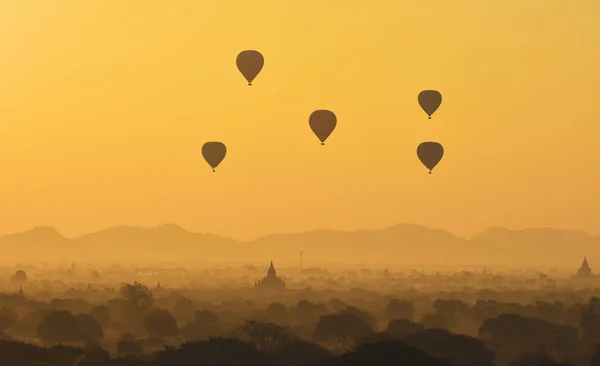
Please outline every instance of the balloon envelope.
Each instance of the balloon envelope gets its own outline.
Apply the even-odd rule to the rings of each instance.
[[[442,96],[440,92],[435,90],[425,90],[420,92],[418,96],[418,100],[419,104],[423,110],[427,113],[430,120],[433,113],[440,107],[442,100]]]
[[[253,50],[245,50],[238,54],[236,60],[236,64],[239,70],[246,79],[248,81],[248,85],[251,86],[253,81],[261,71],[264,65],[264,58],[260,52]]]
[[[417,150],[417,154],[419,158],[423,165],[429,169],[431,175],[431,170],[440,162],[443,156],[444,152],[443,146],[436,142],[423,142],[418,146]]]
[[[202,154],[207,163],[212,167],[214,172],[216,167],[222,162],[226,154],[226,147],[223,143],[219,142],[206,142],[202,147]]]
[[[319,139],[322,145],[324,145],[325,140],[329,137],[334,130],[337,124],[337,120],[336,115],[332,112],[328,110],[317,110],[312,112],[309,118],[309,123],[310,127],[314,133]]]

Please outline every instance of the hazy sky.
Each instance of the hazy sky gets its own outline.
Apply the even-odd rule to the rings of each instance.
[[[244,238],[271,233],[326,228],[348,229],[375,228],[400,222],[417,223],[468,236],[493,224],[514,228],[548,226],[600,233],[600,174],[599,161],[600,3],[596,0],[383,0],[361,1],[336,0],[66,1],[13,0],[0,2],[0,233],[11,233],[42,224],[52,225],[68,236],[121,224],[151,226],[174,222],[188,229]],[[308,117],[314,109],[332,109],[338,116],[338,126],[323,148],[308,126]],[[245,49],[257,49],[265,56],[265,67],[250,88],[235,66],[236,54]],[[439,141],[447,153],[431,176],[416,157],[416,147],[422,141]],[[201,157],[201,144],[212,139],[226,143],[229,155],[214,174]],[[445,99],[431,121],[418,106],[416,97],[422,89],[440,89]]]

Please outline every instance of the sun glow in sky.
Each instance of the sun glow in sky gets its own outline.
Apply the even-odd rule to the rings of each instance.
[[[68,236],[122,224],[151,226],[174,222],[188,229],[247,239],[269,233],[328,228],[347,229],[376,228],[400,222],[417,223],[468,236],[495,224],[513,228],[548,226],[600,233],[600,167],[598,85],[600,81],[600,5],[597,0],[426,0],[401,1],[293,0],[113,1],[21,0],[0,3],[0,233],[11,233],[42,224],[52,225]],[[315,109],[330,109],[336,113],[339,124],[323,148],[308,126],[308,116]],[[258,49],[265,57],[265,67],[250,88],[235,66],[236,54],[245,49]],[[443,144],[446,154],[431,176],[416,158],[416,146],[425,140]],[[202,143],[213,140],[225,142],[229,154],[214,174],[200,154]],[[424,89],[438,89],[445,98],[431,121],[417,104],[417,94]]]

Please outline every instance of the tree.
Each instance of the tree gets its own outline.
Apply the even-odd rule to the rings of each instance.
[[[179,334],[185,341],[189,342],[193,342],[200,341],[208,339],[208,336],[211,335],[208,331],[196,323],[189,323],[180,328]]]
[[[219,323],[219,319],[218,315],[210,311],[206,310],[201,310],[195,312],[196,323],[201,326],[205,328],[214,329],[218,327]]]
[[[0,334],[1,334],[13,324],[15,322],[13,320],[5,315],[0,313]]]
[[[359,338],[365,337],[373,333],[372,327],[362,321],[354,314],[346,312],[336,314],[324,315],[320,317],[313,335],[314,339],[318,341],[329,342],[336,342],[345,345]]]
[[[319,319],[320,316],[328,314],[329,312],[327,308],[324,304],[314,304],[308,301],[304,300],[300,300],[294,310],[294,317],[300,321],[305,322],[312,322]]]
[[[45,315],[38,327],[38,336],[41,340],[53,342],[75,342],[80,340],[75,317],[68,311],[64,311],[53,311]]]
[[[143,349],[140,343],[136,341],[120,340],[117,344],[117,354],[121,356],[139,356],[143,354]]]
[[[355,341],[355,347],[361,346],[366,344],[375,343],[382,341],[385,341],[398,340],[397,338],[389,333],[385,332],[375,332],[364,337],[358,338]]]
[[[311,342],[300,340],[294,340],[296,341],[287,342],[270,349],[268,353],[277,365],[294,366],[309,366],[316,365],[325,360],[333,356],[327,349]]]
[[[9,319],[12,320],[13,323],[17,321],[19,318],[19,317],[16,311],[12,308],[7,306],[2,306],[4,307],[0,308],[0,315],[3,315]]]
[[[78,339],[86,341],[102,339],[104,336],[104,332],[100,324],[95,318],[90,315],[86,314],[79,314],[75,316],[76,325],[78,333]]]
[[[78,358],[82,357],[84,353],[82,349],[64,346],[55,346],[51,348],[46,348],[31,344],[21,342],[0,340],[0,355],[1,353],[0,363],[4,366],[44,365],[67,366],[74,365]]]
[[[135,336],[132,334],[128,332],[124,333],[119,336],[119,341],[124,341],[133,342],[137,340]]]
[[[182,321],[190,321],[194,320],[195,316],[195,309],[196,305],[193,301],[184,297],[180,297],[175,303],[172,310],[174,316],[178,319]]]
[[[376,321],[372,315],[365,311],[355,307],[351,306],[350,306],[340,312],[343,313],[348,313],[354,315],[359,319],[370,326],[370,327],[375,328],[376,326]]]
[[[431,328],[444,329],[448,328],[448,325],[445,319],[442,315],[438,314],[437,314],[427,313],[429,314],[426,314],[420,319],[419,323],[423,325],[426,328]]]
[[[398,299],[391,299],[383,310],[388,319],[401,319],[414,320],[414,307],[412,302],[406,301],[401,301]]]
[[[494,362],[494,354],[489,350],[485,346],[480,340],[464,335],[457,335],[441,329],[430,329],[420,332],[411,334],[403,338],[403,341],[409,345],[422,350],[428,354],[439,359],[445,359],[450,361],[453,366],[492,366]]]
[[[257,350],[251,345],[236,339],[218,338],[212,338],[206,341],[181,344],[177,349],[170,347],[156,354],[156,366],[195,366],[199,365],[206,366],[231,366],[235,365],[254,366],[274,366],[267,355]]]
[[[120,291],[121,295],[131,304],[136,311],[143,311],[149,310],[153,303],[153,295],[151,290],[146,286],[138,282],[134,282],[133,284],[122,284]]]
[[[18,284],[22,284],[26,282],[27,278],[27,275],[25,271],[21,270],[17,270],[13,276],[11,278],[11,282]]]
[[[389,322],[387,328],[387,332],[395,336],[403,336],[419,332],[424,330],[426,328],[422,324],[416,323],[411,321],[407,319],[396,319]]]
[[[78,359],[74,365],[75,366],[97,366],[111,364],[109,352],[106,351],[100,348],[96,347],[96,348],[85,349],[85,354]]]
[[[61,310],[48,313],[44,316],[38,327],[38,336],[41,340],[53,342],[66,342],[91,341],[103,338],[104,333],[102,328],[94,318],[86,314],[79,314],[75,317],[68,311]]]
[[[146,330],[151,336],[162,337],[170,337],[174,336],[178,334],[178,327],[176,321],[172,315],[168,310],[160,309],[154,309],[148,314],[143,318],[144,325]]]
[[[45,316],[48,312],[46,309],[40,309],[36,310],[32,310],[21,318],[18,322],[11,327],[16,333],[24,335],[32,336],[36,336],[38,333],[38,328],[42,321]]]
[[[111,318],[110,313],[110,311],[108,307],[104,305],[100,305],[100,306],[93,307],[90,311],[90,315],[103,327],[107,326],[110,322]]]
[[[434,301],[433,306],[436,311],[443,319],[445,324],[449,327],[453,327],[458,324],[462,323],[465,316],[470,314],[469,309],[467,304],[462,301],[458,300],[448,300],[438,299]]]
[[[536,366],[540,365],[547,366],[572,366],[571,364],[560,362],[556,362],[553,357],[549,355],[543,350],[535,353],[525,353],[520,356],[511,366]],[[591,366],[595,366],[592,360]]]
[[[288,311],[286,307],[282,303],[276,302],[269,305],[266,310],[267,317],[271,320],[281,324],[286,322],[288,318]]]
[[[514,361],[518,355],[508,349],[511,345],[522,353],[534,353],[538,351],[541,344],[547,347],[549,355],[558,359],[564,359],[572,355],[579,341],[579,334],[578,329],[567,325],[550,323],[536,318],[524,317],[514,314],[503,314],[496,318],[486,320],[481,326],[479,330],[479,338],[483,340],[490,349],[495,352],[498,359],[510,359],[510,361]],[[504,352],[508,356],[503,356]]]
[[[349,352],[325,361],[320,365],[327,366],[367,365],[408,365],[431,366],[449,366],[449,362],[443,362],[428,355],[424,352],[408,345],[400,341],[382,341],[380,342],[367,344],[357,347],[353,352]]]
[[[331,298],[327,303],[327,308],[331,311],[336,313],[345,310],[348,306],[345,302],[340,299],[336,298]]]
[[[259,350],[266,350],[297,339],[291,330],[272,323],[264,323],[253,321],[247,321],[243,326],[238,329],[238,333],[241,339],[254,345]]]

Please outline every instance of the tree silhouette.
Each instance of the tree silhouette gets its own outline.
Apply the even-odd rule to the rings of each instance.
[[[413,347],[423,350],[428,354],[439,359],[445,359],[450,361],[453,366],[492,366],[494,362],[494,354],[489,350],[485,346],[481,341],[475,338],[464,335],[457,335],[441,329],[430,329],[405,336],[402,340]]]
[[[407,319],[396,319],[389,322],[387,328],[387,332],[397,337],[399,336],[403,336],[423,331],[425,329],[424,325],[417,323],[411,321]]]
[[[311,366],[323,361],[332,357],[332,354],[325,348],[311,342],[300,340],[293,341],[284,343],[270,349],[269,349],[268,354],[275,364],[289,366]]]
[[[278,323],[286,323],[289,315],[288,309],[281,303],[276,302],[271,304],[266,308],[266,313],[269,319]]]
[[[343,312],[336,314],[324,315],[320,317],[313,335],[315,340],[323,342],[333,342],[345,346],[347,346],[355,340],[359,338],[365,337],[373,333],[373,328],[351,313]]]
[[[126,340],[120,340],[117,344],[117,354],[121,356],[139,356],[143,354],[143,349],[140,343],[136,341]]]
[[[414,310],[413,303],[408,301],[402,301],[398,299],[391,299],[383,310],[388,319],[403,319],[414,320]]]
[[[0,313],[0,334],[1,334],[9,328],[14,322],[12,319],[5,315]]]
[[[178,334],[178,327],[176,321],[170,312],[166,310],[162,309],[154,309],[148,314],[143,318],[144,325],[146,330],[151,336],[160,337],[170,337],[174,336]]]
[[[275,366],[270,360],[267,355],[257,350],[251,345],[239,340],[223,338],[212,338],[207,341],[181,344],[178,349],[172,348],[168,348],[156,354],[156,366],[231,366]]]
[[[367,344],[357,347],[356,350],[331,359],[318,364],[320,366],[358,366],[367,365],[388,366],[407,365],[430,366],[451,366],[449,362],[444,362],[430,356],[424,352],[408,345],[400,341],[382,341],[380,342]]]
[[[80,340],[79,333],[77,327],[77,323],[74,316],[68,311],[60,310],[51,312],[45,315],[38,327],[38,336],[41,340],[53,342],[75,342]]]
[[[7,306],[2,306],[4,307],[0,308],[0,315],[3,315],[9,319],[14,323],[15,322],[19,319],[19,317],[16,311],[12,308]]]
[[[153,298],[152,291],[146,286],[138,282],[134,282],[133,284],[123,284],[120,289],[120,293],[133,307],[137,311],[143,311],[147,310],[152,306],[153,302]]]
[[[102,326],[106,326],[110,323],[111,317],[110,315],[110,311],[108,307],[104,305],[100,305],[102,306],[97,306],[92,308],[90,311],[90,315]]]
[[[27,278],[27,275],[25,271],[21,270],[17,270],[13,276],[11,278],[11,282],[18,284],[22,284],[26,282]]]
[[[238,333],[241,339],[254,345],[259,350],[266,350],[297,339],[297,338],[290,330],[275,324],[269,323],[264,323],[253,321],[248,321],[238,329]]]
[[[188,322],[189,321],[193,321],[195,318],[195,310],[196,305],[193,301],[184,297],[180,297],[175,303],[172,310],[173,315],[179,320]]]
[[[197,323],[203,327],[210,328],[214,328],[218,327],[219,323],[219,317],[214,313],[210,311],[206,310],[195,311],[195,315],[196,323]]]
[[[96,340],[100,339],[104,337],[104,333],[103,329],[96,319],[90,315],[86,314],[76,314],[75,319],[79,339],[86,341],[92,340]]]

